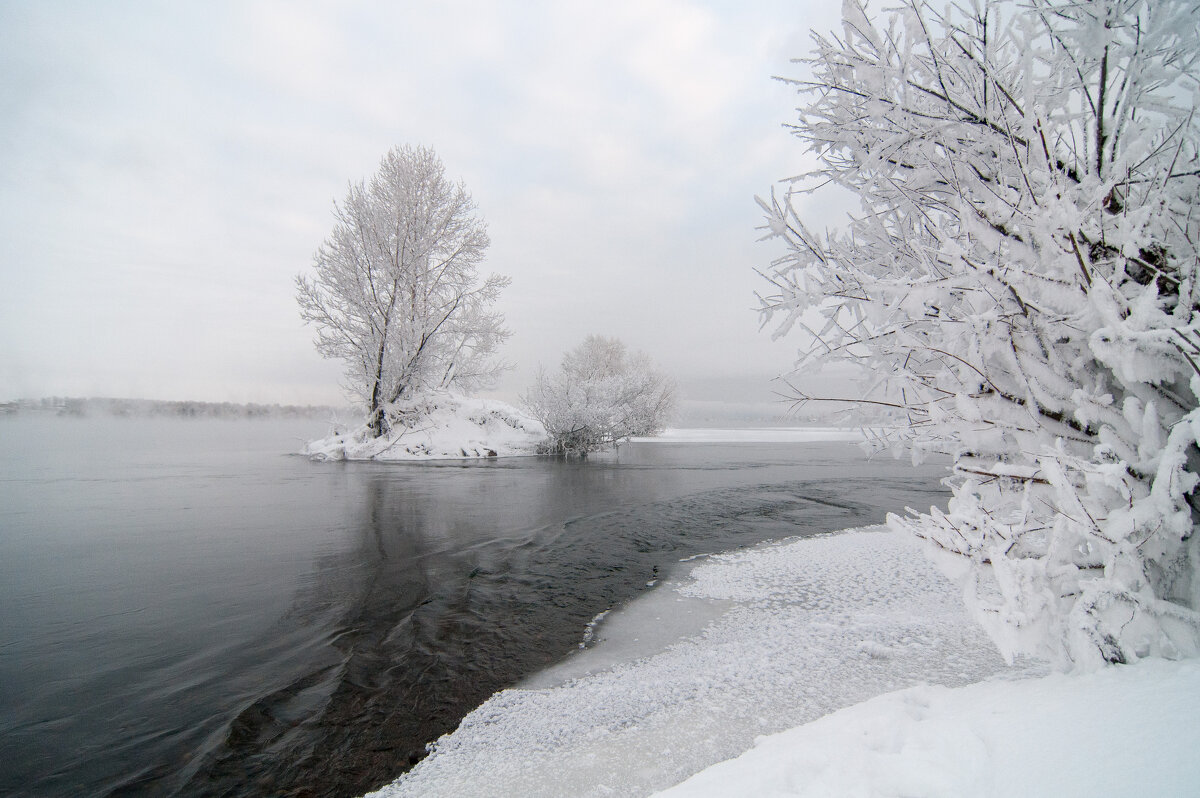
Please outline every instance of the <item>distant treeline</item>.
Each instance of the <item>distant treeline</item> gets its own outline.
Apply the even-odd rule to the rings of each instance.
[[[325,420],[334,415],[345,417],[356,412],[350,407],[284,405],[274,404],[243,404],[226,402],[178,401],[114,398],[47,397],[38,399],[23,399],[0,404],[0,415],[32,414],[80,417],[100,415],[122,417],[224,418],[229,419],[308,418]]]

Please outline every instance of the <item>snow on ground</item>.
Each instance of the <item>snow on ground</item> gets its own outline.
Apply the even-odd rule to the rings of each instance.
[[[643,796],[669,787],[711,765],[746,752],[760,735],[777,733],[890,691],[923,683],[965,685],[1001,672],[1013,676],[1042,672],[1031,665],[1007,668],[977,626],[965,617],[957,591],[924,559],[915,541],[878,527],[766,546],[689,561],[648,596],[599,620],[590,630],[601,641],[561,667],[493,697],[464,719],[459,729],[437,741],[433,753],[395,783],[371,795],[381,798],[408,796]],[[740,788],[726,795],[756,794]],[[671,635],[676,628],[685,630],[683,639]]]
[[[670,443],[685,442],[708,443],[771,442],[862,441],[866,437],[861,429],[829,427],[761,427],[757,428],[667,428],[659,436],[631,438],[635,442],[665,442]]]
[[[448,394],[436,394],[411,403],[405,407],[421,411],[414,427],[397,426],[392,434],[379,439],[371,438],[365,424],[344,427],[319,440],[306,443],[302,453],[316,459],[337,460],[383,460],[387,461],[472,458],[534,454],[538,444],[547,437],[542,424],[517,408],[497,400],[470,398]],[[829,427],[764,427],[754,428],[671,428],[658,436],[631,438],[635,442],[698,443],[861,441],[865,436],[861,429]]]
[[[1015,682],[991,681],[954,689],[924,686],[887,694],[757,742],[754,748],[735,759],[711,767],[660,795],[664,798],[726,798],[733,795],[862,798],[918,796],[925,798],[1036,798],[1153,796],[1167,798],[1200,795],[1200,662],[1147,661],[1074,677],[1061,674]]]
[[[545,430],[539,422],[508,404],[495,400],[472,398],[439,393],[412,402],[394,405],[396,409],[409,411],[413,426],[394,425],[392,433],[381,438],[372,438],[364,423],[348,430],[337,430],[327,437],[307,444],[301,452],[316,459],[378,460],[387,461],[476,458],[533,454],[539,442],[546,438]]]

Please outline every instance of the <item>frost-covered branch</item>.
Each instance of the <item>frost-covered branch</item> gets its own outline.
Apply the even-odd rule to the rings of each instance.
[[[782,241],[787,252],[762,272],[772,289],[761,297],[762,316],[781,336],[820,316],[797,371],[851,358],[876,380],[854,401],[874,403],[892,415],[898,429],[887,443],[956,454],[950,509],[892,519],[929,541],[1006,654],[1036,653],[1068,666],[1200,653],[1200,539],[1194,525],[1200,437],[1200,130],[1195,116],[1200,9],[1188,0],[1142,0],[965,2],[940,13],[923,0],[907,0],[877,23],[860,0],[847,0],[841,36],[814,36],[813,80],[793,83],[803,99],[798,120],[789,127],[819,160],[820,168],[761,204],[767,237]],[[863,209],[843,230],[817,236],[802,221],[808,195],[827,184],[855,192]]]
[[[346,383],[368,406],[371,428],[377,437],[387,430],[386,404],[409,399],[424,390],[454,387],[469,389],[489,382],[502,367],[493,359],[497,348],[507,337],[502,316],[489,310],[508,280],[495,274],[479,282],[477,268],[489,243],[485,226],[464,186],[450,182],[436,153],[426,148],[400,147],[388,152],[372,180],[350,185],[345,201],[334,206],[335,228],[314,256],[314,277],[297,277],[298,299],[303,319],[317,326],[316,346],[321,355],[346,361]]]

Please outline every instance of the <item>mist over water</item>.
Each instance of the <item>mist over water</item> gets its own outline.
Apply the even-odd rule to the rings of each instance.
[[[579,461],[537,459],[409,464],[314,463],[286,453],[323,429],[309,421],[2,419],[0,425],[0,752],[0,793],[17,795],[136,794],[228,795],[241,794],[353,795],[387,782],[423,755],[424,747],[492,693],[572,653],[596,614],[630,599],[682,558],[777,538],[881,521],[886,511],[940,502],[942,469],[864,458],[850,444],[631,444],[614,455]]]

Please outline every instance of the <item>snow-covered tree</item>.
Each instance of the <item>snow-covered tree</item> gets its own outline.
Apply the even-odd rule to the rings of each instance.
[[[954,457],[949,509],[889,520],[923,537],[1007,657],[1028,652],[1077,669],[1153,656],[1193,656],[1200,650],[1200,556],[1195,494],[1200,470],[1200,120],[1196,115],[1200,73],[1200,4],[1186,0],[969,0],[947,5],[905,0],[874,24],[860,0],[846,0],[841,35],[816,36],[811,80],[795,81],[802,101],[794,131],[816,157],[819,167],[761,204],[767,215],[766,235],[784,241],[787,252],[763,273],[774,286],[763,296],[763,311],[779,336],[817,316],[814,347],[796,365],[805,369],[845,357],[865,365],[874,379],[857,400],[879,403],[901,427],[891,439],[915,452],[947,449]],[[862,208],[843,230],[819,234],[800,219],[801,195],[828,183],[856,193]]]
[[[534,385],[523,398],[525,406],[545,427],[550,437],[546,447],[549,452],[582,454],[604,448],[628,437],[654,435],[662,431],[675,408],[673,381],[657,370],[645,354],[628,354],[623,343],[615,338],[591,335],[573,350],[564,355],[559,371],[551,375],[539,369]]]
[[[298,298],[303,319],[317,326],[316,348],[323,356],[345,360],[347,387],[368,406],[370,428],[377,438],[387,430],[386,406],[432,389],[455,388],[467,390],[490,381],[500,369],[493,354],[508,334],[492,306],[509,279],[493,275],[481,280],[476,271],[489,243],[485,225],[463,184],[449,181],[440,158],[429,148],[404,146],[386,153],[374,178],[351,185],[344,201],[334,206],[336,226],[314,256],[314,277],[297,276]]]

